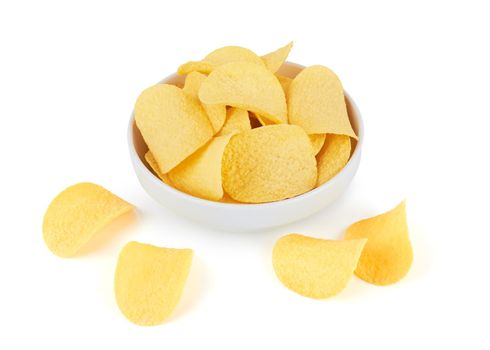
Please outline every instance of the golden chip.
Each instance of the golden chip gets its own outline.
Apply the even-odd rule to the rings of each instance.
[[[242,109],[231,107],[227,113],[227,117],[226,121],[218,135],[223,135],[233,133],[237,133],[251,129],[251,125],[248,112]]]
[[[43,234],[44,240],[48,248],[56,255],[63,257],[70,257],[76,254],[94,235],[111,222],[117,218],[133,209],[132,205],[100,186],[92,183],[80,183],[67,188],[61,192],[50,204],[45,214],[43,224]]]
[[[353,274],[366,241],[365,239],[338,241],[320,239],[296,234],[289,234],[279,239],[273,248],[272,261],[275,272],[280,281],[289,289],[301,295],[312,298],[319,299],[327,298],[337,294],[344,289]]]
[[[324,143],[323,147],[317,157],[318,178],[317,182],[317,186],[320,186],[332,178],[341,170],[342,170],[349,160],[351,152],[351,137],[344,135],[327,134]]]
[[[286,60],[292,48],[294,42],[290,42],[290,43],[283,47],[275,51],[265,55],[262,58],[267,68],[274,73],[277,71]]]
[[[162,173],[167,173],[203,145],[210,140],[213,134],[213,129],[205,112],[197,99],[183,92],[180,88],[166,84],[158,84],[143,91],[136,102],[135,111],[135,121],[145,141],[153,155]]]
[[[214,105],[202,104],[203,107],[210,121],[214,131],[216,133],[221,129],[225,121],[226,117],[226,105]],[[197,72],[190,72],[186,77],[185,84],[183,90],[185,92],[198,99],[198,92],[203,81],[207,78],[204,74]]]
[[[276,74],[276,76],[282,87],[285,93],[287,97],[287,93],[289,86],[291,83],[293,79],[288,77]]]
[[[387,285],[395,283],[402,279],[408,272],[411,266],[413,259],[413,252],[409,237],[406,217],[405,200],[395,208],[383,214],[357,222],[350,226],[347,230],[345,237],[348,239],[367,238],[368,240],[359,261],[355,274],[362,279],[370,283],[377,285]]]
[[[317,177],[316,162],[309,139],[301,128],[293,125],[269,125],[240,133],[232,137],[223,155],[223,183],[224,189],[232,198],[241,202],[256,203],[275,201],[292,197],[308,191],[314,187]]]
[[[170,181],[167,174],[163,174],[158,167],[158,165],[154,157],[150,151],[145,152],[145,159],[150,167],[157,176],[165,183],[171,185]]]
[[[312,144],[313,150],[315,155],[319,153],[323,146],[325,142],[326,136],[326,134],[310,134],[312,135],[308,135]]]
[[[117,304],[124,315],[133,323],[146,326],[159,324],[169,317],[178,303],[184,288],[192,262],[193,253],[192,249],[179,249],[163,248],[137,242],[129,242],[122,250],[119,257],[115,274],[115,293]]]
[[[225,148],[233,134],[226,134],[226,135],[215,137],[206,145],[193,154],[171,171],[168,174],[173,185],[178,189],[182,191],[201,198],[217,201],[223,197],[222,178],[222,159]]]
[[[266,68],[255,63],[247,62],[232,62],[220,66],[214,70],[202,84],[199,93],[199,98],[203,103],[210,104],[223,104],[251,111],[267,118],[277,123],[287,123],[287,109],[285,96],[280,83],[274,75]]]
[[[288,115],[290,123],[301,126],[308,134],[330,133],[334,134],[347,135],[357,139],[357,137],[351,126],[344,98],[343,88],[339,79],[332,71],[325,67],[317,65],[306,68],[299,73],[293,80],[289,86],[288,91]]]
[[[178,74],[186,74],[195,71],[208,74],[214,69],[219,66],[227,63],[243,61],[255,63],[261,65],[265,65],[264,61],[252,51],[243,47],[233,46],[227,46],[216,50],[207,55],[202,61],[191,61],[179,67]]]

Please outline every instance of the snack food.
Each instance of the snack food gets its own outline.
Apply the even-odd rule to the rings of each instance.
[[[223,197],[222,178],[222,158],[225,148],[234,133],[231,133],[220,136],[214,137],[210,142],[186,159],[168,174],[172,184],[182,191],[201,198],[218,201]]]
[[[351,141],[350,137],[343,135],[327,134],[323,146],[320,151],[316,156],[317,160],[318,175],[317,186],[322,185],[336,175],[347,163],[350,157],[351,151]]]
[[[327,133],[345,135],[357,139],[357,136],[351,126],[345,102],[342,84],[336,75],[329,69],[323,66],[318,65],[304,68],[293,80],[290,84],[287,91],[288,112],[289,122],[300,126],[309,134]]]
[[[272,255],[272,263],[277,276],[282,283],[289,289],[303,296],[318,299],[323,299],[335,295],[345,288],[355,269],[362,250],[367,239],[357,239],[341,241],[327,240],[315,238],[297,234],[291,234],[281,237],[275,244]]]
[[[157,84],[145,90],[138,98],[135,108],[135,121],[145,141],[153,155],[162,173],[167,173],[211,139],[214,133],[212,126],[203,108],[198,100],[187,94],[176,86],[164,84]]]
[[[202,105],[205,111],[214,130],[214,133],[218,133],[221,129],[225,121],[226,117],[226,105],[221,104],[217,104],[210,105],[203,103]],[[185,84],[183,88],[183,91],[198,99],[198,92],[201,86],[202,82],[206,79],[206,75],[198,72],[190,72],[186,77]]]
[[[293,44],[293,42],[291,42],[285,46],[280,48],[277,50],[263,56],[262,57],[263,60],[266,66],[271,72],[275,73],[281,66],[286,60],[292,48]]]
[[[211,104],[222,104],[247,110],[254,112],[276,123],[287,123],[287,111],[285,95],[279,82],[272,72],[262,65],[251,62],[240,61],[225,64],[219,66],[210,73],[207,79],[203,82],[199,91],[199,98],[202,103]]]
[[[367,238],[367,243],[363,251],[356,269],[355,274],[362,279],[370,283],[378,285],[387,285],[395,283],[402,279],[408,272],[411,266],[413,259],[413,252],[408,233],[408,228],[406,220],[406,215],[405,200],[395,208],[387,212],[371,218],[365,219],[351,225],[347,230],[345,235],[346,239],[352,239]]]
[[[274,201],[292,197],[307,191],[315,186],[317,175],[316,164],[311,143],[305,132],[299,127],[292,125],[270,125],[239,133],[233,137],[226,148],[223,157],[223,185],[226,192],[234,199],[242,202],[259,203]]]
[[[79,183],[65,189],[51,202],[44,216],[43,225],[43,238],[48,248],[56,255],[63,257],[70,257],[75,255],[94,235],[111,222],[122,215],[132,210],[134,206],[100,186],[92,183]]]
[[[115,274],[114,286],[117,304],[124,315],[133,323],[146,326],[160,324],[169,317],[178,303],[182,294],[192,262],[193,253],[192,249],[181,249],[163,248],[137,242],[129,242],[120,253]]]

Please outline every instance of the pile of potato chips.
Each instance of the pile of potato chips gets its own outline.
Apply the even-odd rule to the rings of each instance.
[[[187,74],[184,88],[160,83],[143,92],[136,103],[135,120],[150,150],[145,156],[146,162],[164,182],[195,196],[216,201],[251,203],[261,203],[280,200],[299,195],[328,181],[345,166],[351,154],[351,139],[357,139],[348,119],[342,87],[336,76],[327,68],[320,66],[305,68],[293,79],[274,74],[286,59],[292,44],[259,58],[250,50],[238,47],[226,47],[213,52],[200,61],[189,62],[179,67],[179,73]],[[281,237],[273,247],[271,257],[274,270],[281,283],[289,289],[306,297],[322,299],[335,295],[345,288],[353,274],[374,285],[388,285],[400,281],[409,271],[413,258],[406,219],[405,201],[383,214],[354,223],[346,231],[344,240],[328,240],[293,234]],[[116,301],[122,313],[131,321],[140,325],[158,325],[170,316],[181,298],[192,263],[193,250],[158,247],[133,241],[128,243],[120,252],[115,271],[114,287]],[[108,225],[134,209],[132,205],[99,185],[91,183],[79,183],[64,190],[51,202],[44,216],[43,235],[47,247],[57,256],[72,257],[80,253],[90,240]]]
[[[158,84],[143,91],[137,100],[134,112],[136,124],[149,149],[145,157],[147,163],[157,176],[167,184],[196,197],[216,201],[246,203],[261,203],[277,201],[297,196],[325,183],[339,172],[349,160],[351,153],[351,139],[358,140],[348,116],[341,82],[331,70],[322,66],[312,66],[304,69],[293,78],[276,73],[285,61],[292,47],[292,43],[261,57],[245,47],[229,46],[215,50],[199,61],[191,61],[180,66],[177,73],[185,75],[184,87],[167,84]]]

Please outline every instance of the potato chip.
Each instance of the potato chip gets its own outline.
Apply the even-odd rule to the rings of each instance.
[[[366,241],[365,239],[338,241],[320,239],[296,234],[290,234],[280,238],[274,246],[272,256],[273,267],[278,278],[287,288],[301,295],[312,298],[319,299],[327,298],[337,294],[345,288],[353,274]]]
[[[288,77],[276,74],[276,77],[280,83],[282,87],[284,92],[286,95],[287,97],[287,93],[289,86],[291,83],[293,79],[292,79]]]
[[[408,272],[411,266],[413,259],[413,252],[409,237],[406,217],[405,200],[395,208],[383,214],[354,223],[347,229],[345,237],[348,239],[367,238],[368,240],[360,258],[359,263],[355,271],[355,275],[368,282],[377,285],[387,285],[395,283],[402,279]]]
[[[192,262],[193,253],[192,249],[175,249],[158,247],[133,241],[128,243],[122,250],[119,257],[115,274],[115,293],[117,304],[124,315],[133,323],[146,326],[160,324],[170,316],[178,303],[184,288]]]
[[[209,74],[212,70],[221,65],[232,62],[241,62],[239,61],[251,62],[260,65],[265,66],[264,61],[252,51],[243,47],[233,46],[227,46],[216,50],[207,55],[202,61],[191,61],[179,67],[178,74],[187,74],[193,71],[197,71],[202,73]]]
[[[310,134],[312,135],[308,135],[312,144],[314,155],[318,154],[322,148],[324,144],[326,138],[326,134]]]
[[[62,191],[50,204],[45,214],[43,224],[43,234],[44,240],[48,248],[56,255],[63,257],[70,257],[75,255],[94,235],[111,222],[117,218],[133,209],[132,205],[100,186],[92,183],[78,183]]]
[[[147,151],[144,156],[146,161],[155,175],[159,178],[165,183],[169,185],[171,185],[170,181],[167,174],[163,174],[158,167],[158,165],[154,157],[150,151]]]
[[[251,129],[251,125],[249,117],[248,111],[242,109],[231,107],[227,113],[227,117],[226,121],[218,135],[223,135],[233,133],[237,133]]]
[[[159,84],[144,90],[137,100],[134,113],[136,123],[145,141],[153,155],[162,173],[167,173],[212,138],[213,129],[205,112],[198,100],[187,94],[177,87],[165,84]]]
[[[287,95],[289,123],[301,126],[308,134],[330,133],[334,134],[347,135],[357,139],[357,137],[351,126],[345,102],[343,90],[341,83],[337,76],[332,71],[325,67],[317,65],[303,69],[293,80],[289,86]]]
[[[232,198],[241,202],[256,203],[275,201],[296,196],[312,189],[316,182],[317,173],[316,162],[309,139],[303,130],[299,127],[291,125],[270,125],[239,133],[232,137],[223,155],[223,188]]]
[[[265,55],[261,57],[265,63],[266,67],[272,72],[275,73],[281,66],[286,60],[292,48],[294,42],[290,42],[290,43],[283,47],[275,51]]]
[[[335,176],[341,170],[342,170],[349,160],[351,152],[351,137],[344,135],[327,134],[322,148],[317,156],[316,155],[317,161],[318,175],[317,186],[320,186]]]
[[[225,121],[226,117],[226,105],[214,105],[202,104],[203,107],[212,125],[214,132],[216,133],[220,131]],[[183,91],[191,95],[196,98],[198,98],[198,92],[203,81],[207,78],[204,74],[197,72],[190,72],[186,77],[185,83]]]
[[[226,135],[215,137],[206,145],[193,154],[171,171],[168,174],[173,185],[178,189],[182,191],[201,198],[217,201],[223,197],[222,178],[222,159],[225,148],[233,134],[226,134]]]
[[[220,66],[214,70],[202,84],[199,93],[199,98],[203,103],[210,104],[222,104],[239,108],[251,111],[267,118],[276,123],[287,123],[287,107],[284,93],[280,84],[276,77],[266,68],[255,63],[247,62],[232,62]]]

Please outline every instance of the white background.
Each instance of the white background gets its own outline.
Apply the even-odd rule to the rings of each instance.
[[[489,126],[490,58],[489,47],[490,13],[483,2],[371,2],[247,1],[238,2],[186,1],[136,2],[132,5],[104,2],[1,1],[0,9],[1,189],[0,280],[0,348],[99,349],[255,348],[336,349],[345,348],[408,349],[450,346],[471,349],[489,349],[489,253],[490,249],[488,145]],[[288,226],[257,233],[237,234],[217,231],[185,220],[153,202],[140,188],[130,164],[126,142],[127,120],[140,91],[174,71],[179,64],[225,45],[241,45],[262,55],[291,41],[296,42],[289,60],[306,65],[323,64],[335,70],[359,106],[365,121],[366,131],[362,164],[353,184],[338,202],[312,217]],[[409,275],[397,285],[376,288],[354,277],[342,294],[324,301],[307,299],[285,289],[274,276],[270,256],[275,239],[292,231],[325,238],[339,238],[350,223],[392,208],[406,197],[415,261]],[[196,255],[185,293],[173,316],[163,325],[147,328],[133,325],[122,316],[113,297],[113,275],[118,252],[131,239],[163,246],[193,248]],[[71,259],[54,257],[43,244],[41,228],[43,214],[51,199],[64,188],[79,181],[97,182],[138,206],[137,221],[83,256]]]

